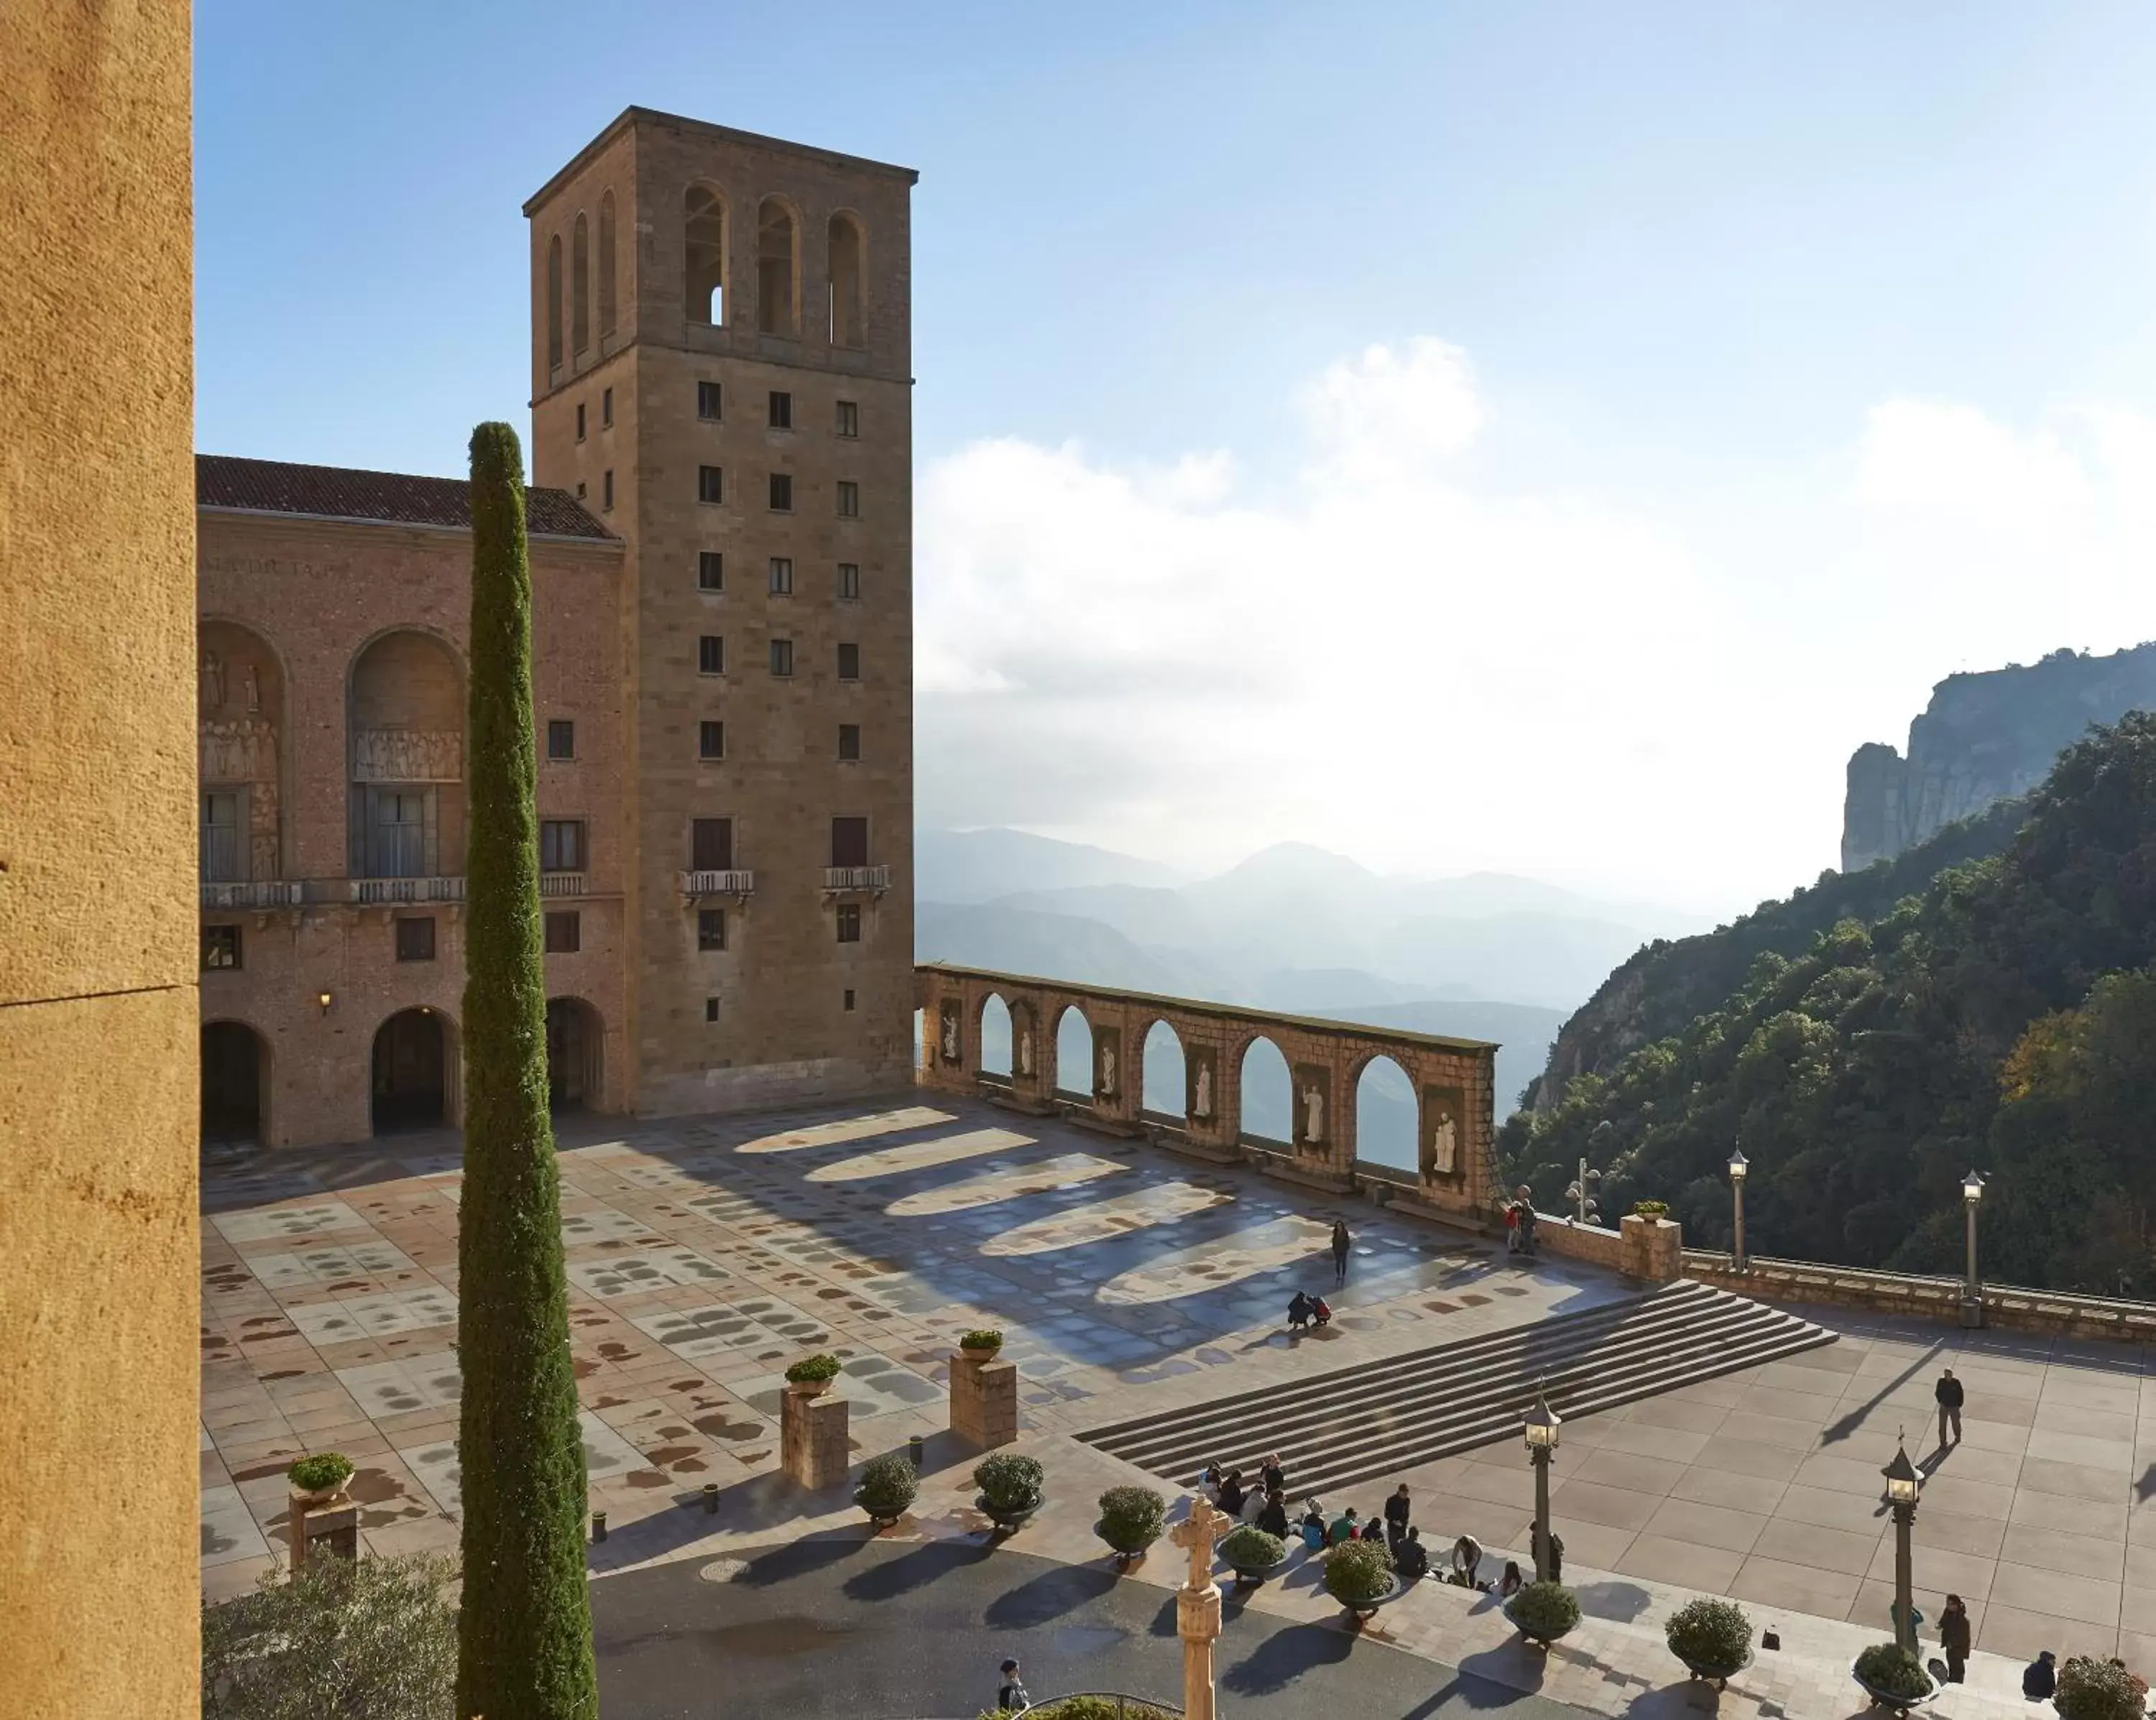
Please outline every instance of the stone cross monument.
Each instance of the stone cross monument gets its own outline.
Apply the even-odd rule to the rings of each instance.
[[[1202,1497],[1195,1501],[1188,1517],[1170,1533],[1171,1542],[1188,1552],[1191,1569],[1186,1583],[1177,1593],[1178,1629],[1183,1647],[1183,1712],[1187,1720],[1215,1720],[1213,1646],[1222,1629],[1222,1595],[1211,1577],[1214,1543],[1231,1528],[1234,1520]]]

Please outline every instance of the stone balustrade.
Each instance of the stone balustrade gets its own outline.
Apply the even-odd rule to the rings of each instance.
[[[919,1084],[957,1092],[983,1093],[1024,1112],[1063,1111],[1081,1123],[1121,1134],[1149,1134],[1163,1144],[1222,1163],[1240,1159],[1283,1180],[1343,1193],[1358,1192],[1429,1216],[1485,1226],[1502,1202],[1493,1139],[1495,1044],[939,964],[916,968],[916,1001],[924,1013]],[[1356,1162],[1357,1090],[1363,1071],[1378,1057],[1389,1057],[1406,1076],[1415,1096],[1418,1169],[1402,1172]],[[1270,1140],[1245,1131],[1240,1103],[1244,1060],[1260,1041],[1270,1042],[1288,1065],[1293,1119],[1291,1141]],[[1143,1053],[1148,1035],[1164,1024],[1178,1041],[1184,1065],[1183,1104],[1178,1114],[1142,1108]],[[996,998],[1010,1011],[1011,1072],[985,1072],[981,1062],[983,1011]],[[1057,1067],[1057,1031],[1067,1011],[1076,1010],[1091,1031],[1092,1067],[1070,1070]]]

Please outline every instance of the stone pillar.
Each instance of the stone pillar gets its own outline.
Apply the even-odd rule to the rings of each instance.
[[[324,1553],[347,1559],[358,1557],[357,1505],[345,1495],[310,1504],[306,1496],[295,1493],[290,1496],[288,1535],[293,1571],[299,1570],[312,1553]]]
[[[1626,1214],[1620,1221],[1622,1270],[1629,1275],[1656,1282],[1671,1282],[1681,1275],[1681,1225],[1670,1220]]]
[[[850,1467],[850,1401],[833,1395],[811,1395],[789,1387],[782,1397],[781,1448],[783,1472],[805,1488],[818,1492],[844,1482]]]
[[[1177,1592],[1178,1633],[1183,1647],[1183,1712],[1186,1720],[1215,1720],[1213,1647],[1222,1630],[1222,1595],[1211,1575],[1214,1543],[1233,1526],[1230,1518],[1202,1498],[1198,1498],[1187,1518],[1170,1533],[1171,1542],[1187,1551],[1191,1563],[1186,1583]]]
[[[973,1360],[960,1353],[954,1354],[950,1369],[949,1400],[949,1427],[953,1433],[978,1447],[985,1449],[1014,1442],[1019,1434],[1018,1372],[1014,1363],[999,1359]]]

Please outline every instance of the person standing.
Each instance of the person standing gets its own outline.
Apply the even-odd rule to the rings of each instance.
[[[1411,1508],[1409,1488],[1404,1482],[1399,1487],[1394,1495],[1387,1500],[1383,1510],[1388,1542],[1395,1543],[1405,1538],[1409,1525]]]
[[[1336,1270],[1336,1284],[1344,1284],[1352,1241],[1350,1232],[1343,1220],[1337,1219],[1332,1231],[1331,1246]]]
[[[1009,1713],[1023,1713],[1032,1707],[1030,1697],[1023,1683],[1019,1660],[1009,1658],[1002,1662],[1000,1669],[1002,1682],[998,1691],[997,1708]]]
[[[1537,1216],[1531,1186],[1522,1185],[1518,1192],[1518,1225],[1521,1252],[1531,1259],[1535,1257],[1537,1246],[1536,1235]]]
[[[1946,1682],[1964,1682],[1965,1668],[1972,1642],[1971,1622],[1964,1602],[1958,1594],[1948,1594],[1938,1629],[1947,1665]]]
[[[1260,1468],[1260,1482],[1263,1491],[1269,1494],[1284,1493],[1285,1487],[1284,1471],[1277,1453],[1267,1453],[1264,1458]]]
[[[1938,1447],[1943,1451],[1948,1444],[1948,1427],[1951,1421],[1953,1443],[1959,1444],[1962,1436],[1962,1413],[1964,1400],[1964,1386],[1950,1368],[1944,1370],[1935,1386],[1935,1400],[1938,1407]]]

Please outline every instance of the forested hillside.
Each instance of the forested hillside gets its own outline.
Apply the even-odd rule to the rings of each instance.
[[[1730,1202],[1726,1161],[1736,1146],[1750,1159],[1747,1239],[1758,1253],[1920,1270],[1958,1270],[1963,1236],[1959,1179],[1973,1165],[1992,1176],[1982,1213],[1988,1275],[2006,1281],[2107,1291],[2152,1287],[2149,1211],[2156,1197],[2156,716],[2138,712],[2066,751],[2001,852],[1948,868],[1898,904],[1876,901],[1899,868],[1877,868],[1750,917],[1762,944],[1738,983],[1599,1072],[1579,1073],[1542,1110],[1515,1115],[1501,1136],[1507,1162],[1553,1210],[1580,1155],[1604,1171],[1604,1210],[1620,1212],[1640,1197],[1668,1200],[1693,1241],[1727,1246]],[[1792,955],[1771,948],[1773,939],[1831,905],[1847,911]],[[1712,991],[1712,962],[1734,960],[1741,941],[1696,954],[1697,996]],[[1980,848],[1983,824],[1960,828]]]

